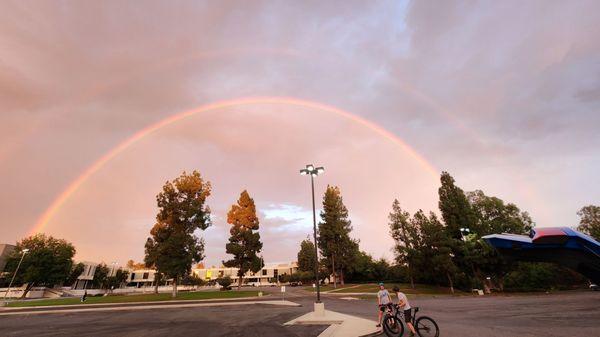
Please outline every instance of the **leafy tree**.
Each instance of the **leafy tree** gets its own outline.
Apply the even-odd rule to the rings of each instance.
[[[473,230],[464,247],[464,254],[465,258],[472,267],[473,273],[477,277],[480,284],[483,285],[484,290],[489,291],[489,283],[484,279],[488,276],[498,283],[500,289],[504,288],[504,276],[511,271],[513,266],[480,238],[483,236],[496,233],[527,234],[535,225],[527,212],[522,212],[515,204],[507,203],[496,197],[492,197],[485,195],[480,189],[472,192],[468,192],[467,196],[475,217],[475,222],[472,228]]]
[[[129,259],[131,260],[128,260],[126,265],[128,269],[137,270],[144,269],[147,267],[145,263],[141,263],[135,262],[136,261]]]
[[[206,282],[201,278],[194,274],[187,274],[189,275],[184,275],[181,280],[181,284],[184,285],[201,286],[205,284]]]
[[[356,258],[352,270],[348,275],[348,280],[355,282],[377,281],[381,281],[381,279],[376,279],[375,275],[375,263],[371,255],[361,250],[356,256]]]
[[[410,220],[410,214],[402,209],[398,200],[396,198],[392,205],[392,212],[388,215],[390,229],[390,233],[395,242],[394,251],[395,249],[396,260],[399,264],[403,264],[407,266],[411,286],[414,290],[413,264],[414,265],[417,253],[415,249],[415,245],[418,237],[418,232]]]
[[[591,236],[600,242],[600,206],[589,205],[585,206],[580,210],[576,214],[580,216],[580,224],[577,229],[582,232]]]
[[[85,265],[82,263],[78,263],[74,265],[73,266],[71,272],[68,277],[65,283],[67,285],[72,286],[77,280],[77,279],[85,269]]]
[[[297,255],[298,263],[298,269],[301,271],[310,271],[314,273],[316,256],[315,255],[315,247],[313,242],[307,237],[307,239],[303,240],[300,245],[300,250]]]
[[[475,221],[472,227],[473,232],[480,236],[498,233],[528,234],[535,225],[527,212],[521,212],[519,208],[513,203],[504,204],[504,201],[496,197],[486,196],[480,189],[466,194],[472,208],[474,215]]]
[[[101,289],[106,289],[108,286],[109,268],[105,263],[101,263],[96,266],[92,282],[94,286],[95,287]]]
[[[283,283],[287,283],[290,282],[290,275],[286,273],[279,275],[279,282]]]
[[[114,275],[110,276],[107,277],[106,282],[106,288],[111,290],[116,288],[120,288],[122,284],[126,282],[129,275],[129,272],[120,268],[114,272]]]
[[[314,282],[315,278],[314,271],[300,271],[296,273],[297,279],[303,283],[307,283]]]
[[[15,284],[28,284],[22,296],[24,298],[33,286],[41,286],[51,287],[64,283],[70,275],[73,267],[73,257],[76,251],[72,244],[62,239],[57,239],[51,236],[47,236],[43,234],[38,234],[26,238],[17,243],[16,248],[7,260],[5,271],[12,275],[15,271],[22,256],[21,252],[24,248],[29,250],[24,257],[18,272],[15,277]]]
[[[581,287],[587,286],[587,279],[583,276],[567,268],[551,263],[529,262],[518,262],[516,266],[506,277],[506,288],[511,291],[546,291],[558,289],[566,290]]]
[[[259,227],[259,220],[256,214],[256,209],[254,201],[245,189],[241,194],[236,204],[233,205],[228,213],[227,221],[231,225],[229,243],[226,244],[226,252],[233,255],[233,259],[222,262],[226,267],[238,267],[238,290],[241,286],[243,276],[249,271],[256,273],[262,268],[263,262],[261,258],[257,255],[262,249],[262,245],[258,231]]]
[[[339,187],[328,186],[323,199],[323,209],[320,215],[322,220],[319,224],[319,233],[318,244],[322,254],[331,268],[331,272],[334,276],[334,287],[337,287],[338,270],[339,274],[340,283],[344,285],[344,273],[350,269],[359,252],[358,241],[351,238],[349,234],[352,230],[351,222],[348,217],[348,211],[343,202]]]
[[[390,269],[391,267],[388,261],[383,258],[381,258],[373,262],[372,267],[371,267],[373,271],[373,279],[376,280],[380,281],[389,280],[390,278]]]
[[[164,184],[163,189],[156,197],[159,210],[156,218],[157,222],[152,229],[145,245],[145,264],[173,279],[173,289],[172,296],[176,298],[178,280],[183,276],[190,273],[192,264],[201,261],[204,257],[204,241],[200,238],[196,237],[194,233],[197,229],[204,230],[210,226],[210,209],[206,204],[206,200],[211,192],[210,182],[204,180],[198,171],[194,171],[190,174],[184,172],[172,182],[168,181]]]

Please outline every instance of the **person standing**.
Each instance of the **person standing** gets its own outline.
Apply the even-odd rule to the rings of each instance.
[[[398,310],[403,310],[405,322],[412,334],[408,337],[412,337],[416,335],[415,327],[412,324],[412,310],[406,295],[402,292],[400,290],[396,285],[392,290],[397,294],[398,300]]]
[[[392,301],[390,295],[388,291],[385,287],[383,283],[379,283],[379,287],[380,289],[377,294],[378,306],[378,323],[375,327],[381,327],[383,313],[386,309],[386,308]]]

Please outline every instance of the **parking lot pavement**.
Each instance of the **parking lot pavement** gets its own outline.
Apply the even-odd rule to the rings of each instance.
[[[275,307],[270,305],[259,304],[251,306],[245,305],[235,306],[149,309],[137,311],[118,311],[24,315],[0,317],[0,336],[165,336],[177,336],[181,335],[192,336],[278,336],[315,337],[328,327],[324,326],[283,326],[283,323],[307,312],[308,308],[298,307]]]
[[[447,337],[470,336],[501,337],[512,336],[576,336],[587,337],[600,336],[600,292],[583,291],[581,292],[563,292],[555,294],[497,296],[473,297],[469,296],[461,297],[422,297],[411,300],[411,305],[420,307],[419,315],[425,315],[434,318],[439,324],[441,331],[441,336]],[[327,297],[325,302],[327,310],[332,310],[367,318],[375,319],[377,314],[375,299],[350,301],[337,298]]]
[[[9,316],[0,316],[0,336],[174,336],[178,335],[199,336],[247,336],[268,337],[282,336],[311,337],[318,336],[327,326],[282,326],[286,322],[312,310],[313,295],[297,290],[291,290],[285,297],[303,305],[302,307],[278,307],[266,305],[180,308],[115,312],[69,313]],[[600,292],[575,292],[567,293],[517,296],[416,298],[412,300],[413,306],[420,306],[422,314],[433,317],[438,323],[443,337],[474,336],[497,337],[514,336],[578,336],[585,337],[600,336]],[[322,296],[327,309],[370,319],[376,319],[376,305],[374,300],[346,300],[331,296]]]

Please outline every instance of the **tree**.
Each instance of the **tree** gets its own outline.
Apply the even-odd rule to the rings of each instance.
[[[94,287],[96,288],[103,289],[107,288],[109,273],[110,271],[108,266],[104,263],[101,263],[96,266],[92,282]]]
[[[344,273],[349,270],[359,252],[358,241],[350,238],[349,234],[352,230],[351,222],[348,218],[348,210],[343,203],[340,188],[328,185],[323,200],[323,209],[320,215],[322,220],[319,224],[319,231],[318,246],[331,269],[334,280],[334,287],[337,287],[338,270],[339,272],[340,284],[344,285]]]
[[[85,269],[85,265],[82,263],[78,263],[74,265],[73,266],[71,272],[68,277],[65,283],[67,285],[72,286],[77,280],[77,279]]]
[[[184,285],[201,286],[205,284],[205,281],[201,278],[194,274],[183,275],[181,282],[182,285]]]
[[[452,258],[452,250],[453,244],[452,240],[444,229],[444,225],[440,222],[435,214],[431,212],[428,218],[420,209],[414,216],[414,220],[417,224],[421,237],[420,244],[422,252],[422,261],[426,261],[432,270],[434,278],[438,280],[442,277],[447,279],[451,292],[454,293],[454,288],[453,275],[457,272],[457,268]]]
[[[375,263],[371,255],[361,250],[357,255],[351,272],[347,275],[347,279],[355,282],[378,281],[382,281],[382,279],[376,279],[374,275],[375,273]]]
[[[129,259],[126,264],[127,268],[134,270],[144,269],[148,266],[145,265],[145,263],[141,263],[135,262],[136,261]]]
[[[576,213],[580,218],[580,225],[578,226],[578,230],[593,237],[595,239],[600,241],[600,206],[590,205],[584,207]]]
[[[129,272],[120,268],[115,271],[114,275],[110,276],[107,277],[106,282],[106,288],[111,290],[116,288],[120,288],[122,284],[126,282],[129,275]]]
[[[248,271],[255,272],[259,271],[262,267],[263,261],[258,255],[262,249],[262,245],[258,231],[259,227],[259,220],[256,214],[256,209],[254,201],[245,189],[241,194],[236,204],[232,205],[227,217],[227,222],[231,225],[229,243],[226,244],[226,253],[233,255],[233,259],[222,262],[226,267],[238,267],[238,290],[241,286],[243,277]]]
[[[221,286],[221,290],[230,290],[230,285],[232,284],[232,280],[231,277],[227,276],[224,277],[220,278],[219,278],[215,281]]]
[[[315,267],[316,256],[315,255],[315,247],[313,242],[307,237],[307,239],[303,240],[300,245],[300,250],[297,255],[298,265],[298,269],[301,271],[309,271],[314,273]]]
[[[481,237],[486,235],[498,233],[528,234],[535,225],[531,218],[527,212],[522,212],[515,204],[511,203],[505,204],[504,201],[496,197],[491,197],[486,195],[480,189],[472,192],[467,192],[467,197],[472,209],[475,221],[472,226],[472,231]]]
[[[416,228],[412,224],[410,220],[410,214],[402,209],[398,200],[396,198],[392,205],[392,212],[388,215],[390,229],[390,233],[395,242],[395,246],[394,246],[396,261],[401,264],[405,264],[408,268],[408,274],[412,288],[414,289],[414,284],[413,267],[416,256],[415,245],[418,233]]]
[[[535,224],[527,212],[522,212],[514,203],[506,203],[502,200],[496,197],[486,195],[480,189],[466,194],[472,208],[475,220],[473,225],[471,234],[464,247],[464,257],[472,267],[474,274],[479,278],[479,282],[483,285],[484,290],[488,291],[489,286],[486,276],[497,282],[501,291],[504,287],[504,277],[513,269],[513,265],[500,255],[480,238],[486,235],[498,233],[525,234],[529,233]]]
[[[456,186],[454,178],[447,172],[442,172],[441,179],[441,185],[438,190],[439,196],[439,208],[446,226],[446,230],[451,238],[459,240],[462,238],[461,228],[471,228],[475,223],[475,219],[473,211],[469,202],[463,190]]]
[[[159,210],[156,219],[156,223],[150,232],[151,236],[147,240],[145,247],[145,264],[156,269],[158,273],[162,273],[173,279],[173,289],[172,296],[176,298],[178,280],[184,275],[190,273],[192,264],[201,261],[204,257],[204,243],[203,239],[196,237],[194,233],[197,229],[204,230],[210,226],[210,209],[206,204],[206,199],[211,195],[211,184],[203,179],[198,171],[194,171],[190,174],[184,172],[172,182],[168,181],[164,184],[162,191],[156,197]]]
[[[73,267],[73,257],[76,251],[72,244],[62,239],[57,239],[51,236],[47,236],[43,234],[37,234],[26,238],[17,243],[16,248],[7,260],[5,271],[13,275],[22,256],[21,252],[24,248],[29,250],[24,257],[18,272],[15,276],[15,284],[22,284],[27,283],[27,286],[22,296],[24,299],[33,286],[42,286],[51,287],[64,283],[70,275]]]

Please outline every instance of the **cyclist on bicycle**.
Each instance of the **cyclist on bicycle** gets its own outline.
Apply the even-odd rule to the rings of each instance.
[[[392,303],[393,303],[391,299],[390,295],[388,291],[385,287],[383,283],[379,283],[379,287],[380,289],[377,294],[378,306],[378,323],[375,327],[381,327],[383,313],[386,309],[386,307]]]
[[[412,312],[411,307],[405,294],[401,292],[399,288],[396,285],[392,290],[397,294],[398,300],[398,305],[397,303],[398,310],[403,310],[405,322],[411,332],[410,337],[417,335],[415,329],[412,323]]]

